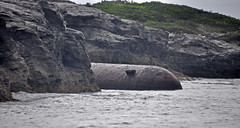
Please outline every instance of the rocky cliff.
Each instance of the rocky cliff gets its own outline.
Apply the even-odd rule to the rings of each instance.
[[[0,101],[12,100],[10,91],[42,92],[55,92],[64,93],[69,92],[74,93],[91,91],[89,92],[100,91],[99,87],[95,83],[93,73],[90,69],[90,63],[84,47],[84,38],[83,32],[66,27],[65,22],[58,6],[52,3],[43,0],[41,1],[30,0],[26,1],[10,0],[1,0],[0,3]]]
[[[219,40],[212,40],[200,35],[188,34],[176,34],[167,32],[160,29],[156,29],[144,26],[135,21],[125,20],[113,15],[107,14],[97,9],[89,7],[85,7],[74,5],[58,3],[57,5],[63,13],[64,18],[68,27],[73,29],[82,31],[86,39],[85,45],[92,62],[111,63],[141,64],[162,66],[168,69],[171,69],[193,77],[228,78],[240,78],[240,47],[236,45],[227,43],[227,42]]]
[[[191,76],[199,77],[240,78],[240,50],[239,46],[231,44],[218,40],[212,40],[200,35],[182,34],[174,34],[162,30],[144,26],[137,22],[123,19],[103,12],[95,8],[82,6],[71,3],[49,2],[45,0],[1,0],[0,5],[0,95],[1,101],[12,99],[10,91],[45,92],[72,92],[97,91],[99,90],[94,81],[93,73],[90,69],[90,63],[88,58],[88,54],[92,62],[116,63],[158,65]],[[85,52],[86,47],[87,53]]]

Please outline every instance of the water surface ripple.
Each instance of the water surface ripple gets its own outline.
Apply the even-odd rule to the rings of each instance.
[[[240,79],[201,79],[203,80],[187,81],[182,81],[183,90],[171,91],[143,91],[109,90],[102,90],[102,92],[94,93],[70,94],[61,94],[51,93],[33,94],[22,92],[14,93],[13,96],[17,99],[21,100],[21,102],[8,102],[0,103],[0,127],[3,128],[54,128],[86,128],[84,127],[111,128],[113,127],[118,128],[154,128],[158,127],[181,128],[195,127],[228,128],[235,128],[240,127]]]

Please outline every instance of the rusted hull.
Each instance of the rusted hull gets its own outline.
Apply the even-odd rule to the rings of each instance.
[[[111,89],[132,90],[173,90],[182,89],[182,87],[179,81],[172,73],[165,69],[160,67],[154,66],[136,65],[116,64],[94,63],[92,63],[92,69],[95,75],[96,82],[102,90],[103,89]]]

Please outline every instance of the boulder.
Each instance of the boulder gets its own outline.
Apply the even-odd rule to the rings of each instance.
[[[172,73],[165,69],[157,66],[136,65],[118,64],[95,63],[94,63],[92,63],[92,67],[91,68],[93,71],[95,75],[96,82],[102,90],[103,89],[111,89],[132,90],[173,90],[182,89],[182,87],[179,81],[178,80]]]

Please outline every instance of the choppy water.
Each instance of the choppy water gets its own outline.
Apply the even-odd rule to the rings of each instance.
[[[109,127],[124,128],[128,127],[133,128],[145,128],[168,127],[178,128],[181,127],[202,127],[206,128],[210,127],[215,128],[240,128],[240,79],[233,79],[229,80],[223,79],[202,79],[204,80],[188,81],[183,81],[182,84],[184,89],[176,91],[135,91],[113,90],[102,90],[102,92],[95,93],[73,94],[53,94],[49,93],[45,94],[31,94],[22,92],[14,93],[14,97],[21,100],[21,102],[10,102],[0,103],[0,128],[33,128],[35,127],[44,128],[72,128],[95,127],[102,128]]]

